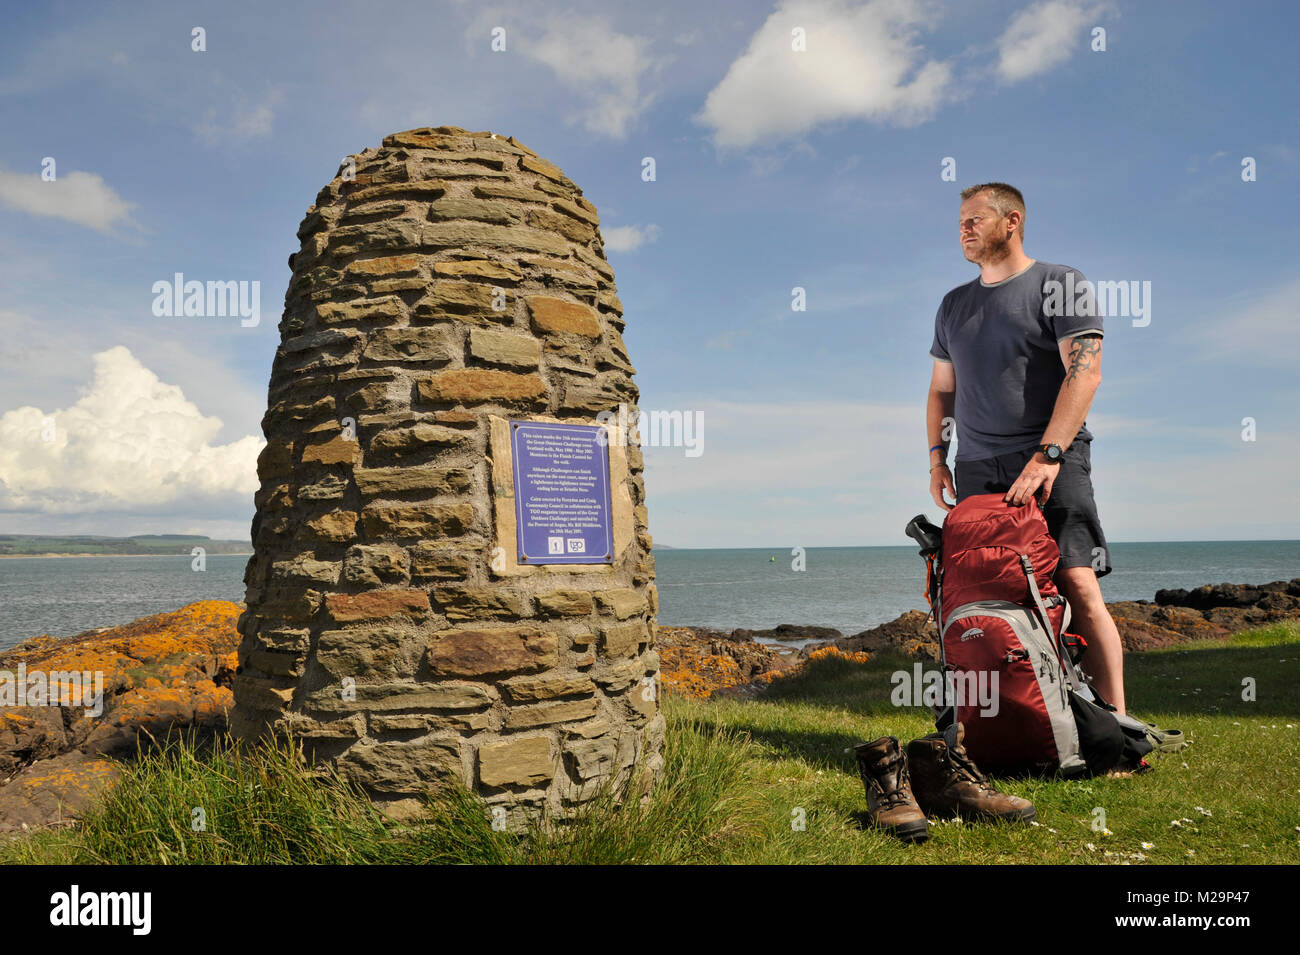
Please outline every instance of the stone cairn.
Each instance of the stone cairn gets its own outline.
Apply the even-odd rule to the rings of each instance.
[[[657,598],[639,447],[609,448],[615,541],[612,564],[519,566],[514,549],[513,482],[497,439],[509,418],[595,425],[599,412],[635,414],[638,391],[623,340],[622,308],[604,252],[596,208],[561,170],[512,138],[440,126],[399,133],[348,160],[300,225],[270,384],[246,591],[231,729],[240,738],[288,732],[397,815],[415,811],[424,795],[452,781],[473,789],[512,830],[525,818],[568,816],[608,781],[618,793],[648,791],[661,771],[664,721],[658,705]]]

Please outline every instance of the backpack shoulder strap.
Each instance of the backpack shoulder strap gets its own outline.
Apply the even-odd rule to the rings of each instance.
[[[1026,576],[1030,592],[1062,668],[1066,682],[1071,690],[1078,692],[1079,686],[1075,679],[1072,665],[1067,662],[1067,657],[1062,651],[1060,635],[1055,633],[1045,604],[1038,587],[1030,558],[1025,555],[1020,555],[1020,562]]]

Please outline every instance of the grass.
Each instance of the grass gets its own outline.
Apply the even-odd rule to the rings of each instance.
[[[1300,626],[1289,623],[1126,658],[1126,688],[1134,714],[1183,731],[1192,744],[1182,752],[1153,760],[1156,770],[1138,777],[1082,780],[997,780],[999,787],[1034,800],[1040,826],[938,824],[924,845],[908,846],[863,827],[865,799],[850,747],[882,734],[906,741],[933,729],[927,711],[890,705],[890,673],[911,667],[911,660],[878,658],[863,665],[833,658],[815,661],[798,675],[779,680],[759,699],[663,700],[668,725],[663,776],[648,802],[618,805],[611,790],[602,793],[569,825],[548,830],[536,825],[521,834],[496,831],[477,796],[451,790],[429,801],[430,821],[401,825],[383,818],[364,797],[328,771],[309,772],[284,741],[240,749],[225,740],[176,739],[125,768],[123,779],[77,827],[32,833],[0,846],[0,863],[480,863],[939,863],[1300,863]],[[1242,700],[1246,678],[1254,681],[1254,700]],[[195,807],[204,810],[203,831],[195,831]]]

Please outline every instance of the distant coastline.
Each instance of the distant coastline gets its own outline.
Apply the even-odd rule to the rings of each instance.
[[[182,534],[147,534],[118,537],[102,535],[74,535],[0,534],[0,557],[85,557],[116,556],[193,556],[193,548],[201,547],[206,556],[225,555],[252,555],[252,541],[235,539],[215,540],[204,535]]]
[[[0,554],[0,559],[37,559],[93,557],[98,558],[127,557],[172,557],[192,559],[192,555],[187,553],[163,553],[155,552],[125,553],[40,553]],[[254,556],[251,550],[247,552],[218,552],[207,556]]]

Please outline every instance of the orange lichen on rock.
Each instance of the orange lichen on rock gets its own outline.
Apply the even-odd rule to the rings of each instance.
[[[229,685],[237,665],[239,605],[226,601],[201,601],[171,612],[146,617],[118,627],[57,639],[42,635],[0,654],[0,667],[13,682],[21,664],[31,681],[35,673],[43,676],[51,699],[66,705],[0,706],[0,778],[11,778],[0,790],[0,831],[10,831],[23,821],[37,826],[64,818],[63,811],[79,802],[78,791],[95,791],[113,777],[103,756],[133,756],[139,735],[160,739],[171,730],[192,727],[219,730],[234,702]],[[95,714],[93,694],[102,688],[102,712]],[[62,760],[60,772],[71,774],[68,779],[54,773],[56,759]],[[33,795],[40,786],[49,789],[49,799]],[[70,674],[88,674],[84,687]],[[71,777],[83,778],[80,790]]]
[[[789,648],[760,643],[748,638],[732,638],[723,634],[686,627],[659,627],[655,650],[660,654],[661,680],[668,693],[704,700],[717,693],[731,695],[743,690],[761,688],[777,676],[800,666],[795,653]]]
[[[24,661],[30,671],[38,667],[49,672],[75,670],[101,670],[106,674],[146,663],[158,663],[183,656],[212,656],[232,654],[239,640],[235,627],[241,610],[237,604],[227,601],[210,600],[193,603],[175,611],[141,618],[121,626],[59,639],[43,636],[32,639],[0,655],[0,663],[11,668]]]
[[[661,683],[667,692],[698,699],[708,698],[715,690],[738,685],[743,682],[740,667],[732,657],[722,654],[713,654],[694,646],[660,647]]]
[[[844,651],[832,645],[823,646],[809,652],[797,651],[790,647],[760,643],[748,638],[734,638],[696,628],[659,626],[656,648],[660,656],[661,680],[666,692],[695,699],[707,699],[716,695],[748,697],[760,692],[774,680],[802,672],[808,662],[828,658],[842,659],[855,663],[864,663],[871,659],[871,653],[863,651]]]
[[[865,663],[870,661],[871,653],[864,651],[854,651],[846,652],[833,645],[829,645],[814,650],[807,656],[807,662],[828,658],[837,658],[856,663]]]

